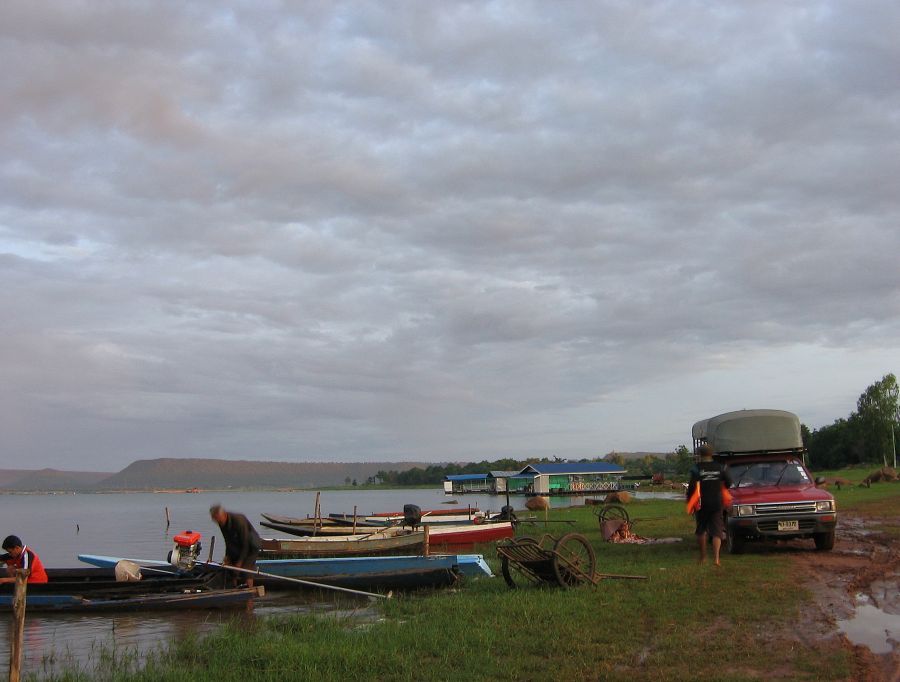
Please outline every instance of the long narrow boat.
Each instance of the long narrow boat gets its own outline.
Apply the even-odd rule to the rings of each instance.
[[[415,531],[396,528],[385,528],[372,533],[340,536],[297,537],[288,539],[263,539],[261,555],[266,558],[300,558],[370,556],[406,554],[423,550],[425,543],[425,531]],[[293,526],[285,526],[274,529],[291,534]],[[270,528],[278,524],[268,524]]]
[[[348,518],[338,517],[325,517],[319,518],[311,517],[301,518],[262,513],[261,516],[269,522],[282,525],[313,526],[324,528],[333,527],[351,527],[355,524],[353,517]],[[385,525],[382,523],[375,523],[366,521],[364,517],[357,516],[356,521],[356,527],[364,526],[379,527]]]
[[[474,524],[472,523],[459,525],[441,524],[427,524],[429,529],[429,547],[466,546],[489,542],[514,536],[514,531],[511,521]],[[311,533],[309,529],[299,526],[284,526],[263,522],[262,526],[290,535],[298,536],[298,539],[306,539]],[[331,529],[329,536],[330,541],[341,537],[340,529]],[[348,529],[343,538],[353,537],[352,530]]]
[[[494,577],[482,555],[447,555],[362,557],[319,559],[261,559],[256,563],[260,572],[285,577],[292,577],[337,586],[364,589],[386,589],[435,587],[454,584],[461,577],[469,578]],[[79,555],[79,560],[87,564],[106,567],[114,566],[123,558],[95,555]],[[274,589],[295,589],[297,585],[261,576],[255,581]],[[167,570],[174,570],[172,566],[163,561],[132,559],[136,564]]]
[[[323,526],[292,524],[284,524],[262,520],[259,525],[266,528],[298,537],[329,536],[346,536],[387,529],[384,525],[367,524],[359,526],[355,529],[352,525],[327,525]]]
[[[436,516],[459,515],[475,514],[481,511],[476,507],[458,507],[454,508],[445,508],[426,510],[421,510],[422,516]],[[402,517],[404,512],[381,512],[368,515],[371,517]]]
[[[139,581],[125,582],[116,580],[114,567],[88,569],[47,569],[48,583],[29,583],[27,590],[27,607],[29,611],[117,611],[157,609],[202,609],[238,607],[265,593],[261,588],[222,588],[222,575],[215,572],[186,575],[155,573]],[[13,605],[12,584],[2,584],[0,588],[0,611],[10,611]]]

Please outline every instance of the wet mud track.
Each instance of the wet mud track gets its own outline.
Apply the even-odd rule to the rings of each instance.
[[[796,564],[798,578],[812,593],[815,608],[804,608],[801,613],[801,622],[782,636],[794,636],[805,647],[819,649],[841,646],[852,652],[854,667],[851,679],[875,682],[900,682],[900,542],[894,533],[888,534],[876,529],[898,524],[898,520],[868,517],[845,513],[840,516],[835,547],[831,552],[816,552],[810,540],[747,547],[749,552],[782,553],[789,554]]]

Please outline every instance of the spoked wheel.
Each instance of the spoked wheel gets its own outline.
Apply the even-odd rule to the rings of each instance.
[[[554,546],[555,557],[553,563],[553,568],[558,584],[565,588],[576,586],[585,582],[593,583],[593,578],[596,566],[596,559],[594,551],[587,539],[583,535],[576,533],[569,533],[561,537]]]
[[[501,555],[501,572],[505,582],[510,589],[516,589],[526,582],[529,578],[518,568],[518,564],[512,561],[506,555]],[[515,540],[515,544],[531,543],[536,545],[540,544],[533,538],[526,535]]]
[[[518,584],[513,574],[513,571],[510,560],[504,556],[501,561],[501,571],[504,579],[507,585],[510,589],[518,589]]]
[[[630,522],[630,517],[626,508],[620,505],[607,505],[602,507],[596,512],[598,516],[599,522],[602,525],[604,521],[613,520],[623,520],[626,522]]]

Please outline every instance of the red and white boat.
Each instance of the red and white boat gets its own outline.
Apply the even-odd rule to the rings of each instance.
[[[472,523],[461,525],[445,525],[441,524],[429,525],[428,530],[428,543],[430,547],[464,546],[490,542],[514,536],[514,530],[511,522],[506,521],[486,523]]]

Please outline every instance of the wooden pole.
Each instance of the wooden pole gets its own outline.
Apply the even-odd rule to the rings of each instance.
[[[357,505],[354,505],[353,512],[353,529],[352,534],[354,535],[356,534],[357,520]]]
[[[321,527],[320,502],[320,491],[317,491],[316,496],[315,506],[316,526]]]
[[[169,529],[170,525],[170,519],[169,510],[167,506],[165,506],[166,527],[167,531]]]
[[[215,544],[216,537],[214,534],[211,538],[210,543],[208,557],[208,562],[213,562],[213,556]]]
[[[424,556],[430,556],[430,527],[427,523],[424,527]]]
[[[314,587],[364,596],[372,598],[385,599],[389,599],[393,596],[390,591],[385,595],[347,588],[295,578],[268,573],[257,570],[252,570],[229,566],[213,562],[207,562],[207,565],[217,568],[225,570],[253,576],[259,576],[271,579]]]
[[[26,605],[27,575],[23,570],[17,570],[15,578],[13,609],[13,627],[12,640],[10,644],[10,654],[9,677],[10,682],[19,682],[24,653],[24,628]]]

